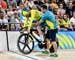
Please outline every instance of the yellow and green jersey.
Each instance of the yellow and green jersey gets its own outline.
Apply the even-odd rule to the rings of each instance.
[[[30,18],[29,25],[28,23],[28,21],[27,17],[24,23],[24,27],[26,27],[27,23],[29,26],[28,27],[28,30],[30,30],[32,26],[33,21],[36,20],[40,20],[41,16],[41,12],[37,10],[31,10],[30,13],[31,17]]]

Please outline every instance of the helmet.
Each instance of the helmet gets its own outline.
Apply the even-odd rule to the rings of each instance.
[[[24,8],[22,13],[25,17],[28,13],[29,15],[29,9],[28,8]]]

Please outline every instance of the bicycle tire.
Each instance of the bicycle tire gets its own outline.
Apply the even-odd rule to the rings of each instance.
[[[17,42],[17,46],[20,52],[24,54],[28,54],[32,52],[34,47],[34,43],[33,38],[29,35],[28,39],[29,37],[32,41],[32,48],[27,52],[21,49],[20,45],[18,44],[21,43],[20,40],[22,37],[27,35],[29,34],[23,34],[21,35],[20,35]],[[27,39],[26,38],[26,40],[27,40]],[[25,46],[25,45],[24,44],[24,46]],[[23,48],[24,48],[24,47],[23,46]]]

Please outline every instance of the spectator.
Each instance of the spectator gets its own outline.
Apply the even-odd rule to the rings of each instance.
[[[9,23],[15,23],[14,12],[12,6],[9,6],[9,9],[7,11],[7,15],[9,19]],[[14,30],[15,28],[15,24],[10,24],[10,30]]]
[[[0,0],[0,4],[5,11],[7,9],[7,5],[6,1],[2,0]]]
[[[74,9],[72,1],[69,1],[66,9],[66,14],[70,15],[69,16],[70,19],[73,15]]]
[[[66,10],[64,9],[63,8],[63,4],[61,3],[60,2],[59,7],[57,14],[61,17],[63,17],[63,15],[64,15]]]
[[[8,19],[5,17],[3,12],[1,10],[0,12],[0,30],[6,30],[8,26],[9,25],[5,23],[8,23]]]
[[[13,10],[12,6],[9,6],[8,10],[7,11],[7,15],[10,16],[13,14]]]
[[[5,16],[6,14],[6,13],[4,9],[3,9],[1,5],[0,6],[0,11],[2,11]]]
[[[72,28],[71,23],[67,15],[65,15],[67,14],[63,15],[63,19],[61,21],[62,25],[61,23],[62,27],[60,27],[64,29],[62,30],[72,31]]]
[[[52,0],[52,4],[55,9],[59,8],[57,2],[56,4],[56,0]]]
[[[17,8],[17,4],[16,1],[12,0],[10,0],[10,6],[12,6],[12,10],[15,10]]]
[[[49,10],[54,12],[54,6],[51,4],[49,4],[48,9]]]
[[[27,8],[28,6],[28,1],[26,0],[22,0],[22,2]]]
[[[19,18],[19,14],[16,10],[14,13],[15,23],[19,23],[20,24],[15,24],[15,27],[17,31],[21,29],[20,23],[21,23]]]
[[[35,5],[39,5],[39,6],[45,3],[43,3],[43,2],[39,0],[35,0],[34,3]]]
[[[67,4],[69,0],[65,0],[63,1]]]
[[[57,14],[57,11],[59,7],[58,6],[56,2],[56,0],[51,0],[53,1],[49,2],[49,4],[48,8],[51,12],[52,10],[54,14]]]
[[[43,2],[39,0],[35,0],[34,3],[37,7],[38,9],[39,10],[40,10],[40,6],[45,3],[43,3]]]
[[[61,24],[61,20],[58,15],[55,15],[55,16],[59,29],[60,31]]]
[[[21,3],[19,11],[20,13],[19,12],[20,19],[22,23],[24,22],[25,18],[23,14],[24,5],[22,4]]]
[[[34,4],[33,0],[29,0],[28,5],[31,9]]]
[[[70,21],[72,24],[72,26],[75,32],[75,11],[73,14],[73,17],[71,17]]]
[[[16,0],[17,4],[17,6],[20,6],[21,0]]]
[[[51,1],[47,0],[44,0],[45,5],[49,6],[49,2]]]

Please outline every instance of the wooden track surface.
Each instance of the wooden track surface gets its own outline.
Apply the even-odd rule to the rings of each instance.
[[[44,54],[41,52],[33,52],[28,55],[22,56],[24,57],[20,56],[17,57],[18,54],[13,53],[12,51],[11,55],[9,52],[5,53],[0,53],[0,60],[25,60],[25,59],[28,60],[75,60],[75,49],[71,49],[69,50],[58,50],[58,55],[60,56],[56,57],[51,57],[48,55]],[[31,59],[33,58],[37,58],[35,59]],[[30,57],[25,57],[28,56]],[[31,56],[32,58],[30,58]],[[22,59],[23,57],[24,59]],[[14,55],[13,56],[13,54],[14,54]]]

